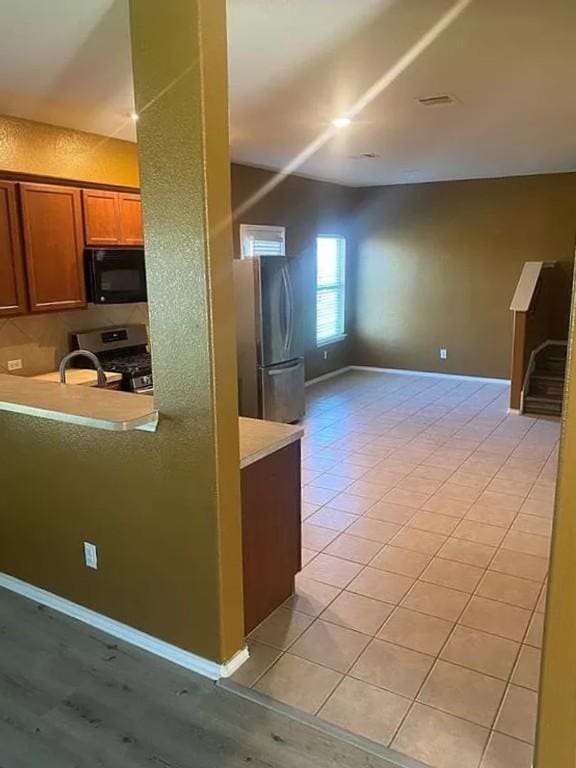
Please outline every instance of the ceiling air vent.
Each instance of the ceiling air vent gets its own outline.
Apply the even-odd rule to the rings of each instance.
[[[451,105],[456,103],[456,98],[448,94],[442,94],[433,96],[420,98],[417,99],[418,103],[422,105],[427,107],[444,106]]]
[[[380,158],[380,154],[373,152],[364,152],[357,155],[350,155],[348,159],[355,160],[374,160]]]

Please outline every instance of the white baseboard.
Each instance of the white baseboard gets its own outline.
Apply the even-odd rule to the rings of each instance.
[[[426,371],[403,369],[355,365],[351,365],[336,370],[315,378],[306,382],[304,386],[309,387],[321,382],[341,375],[354,370],[394,374],[406,376],[415,375],[425,377],[441,378],[465,381],[473,381],[485,383],[510,384],[510,379],[484,377],[456,374]]]
[[[3,573],[0,573],[0,586],[96,628],[117,638],[163,658],[173,663],[213,680],[231,676],[249,657],[248,648],[244,647],[225,663],[219,664],[184,650],[159,639],[58,596]]]
[[[351,366],[347,366],[336,370],[307,381],[304,386],[309,387],[321,382],[335,377],[343,374],[351,370]]]
[[[354,370],[387,373],[401,375],[414,375],[426,377],[453,379],[465,381],[475,381],[485,383],[509,384],[511,380],[507,379],[482,377],[465,375],[414,370],[390,368],[352,365],[345,369],[341,369],[342,372],[346,370]]]

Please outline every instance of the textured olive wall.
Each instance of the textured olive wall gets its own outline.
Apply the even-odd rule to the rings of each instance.
[[[243,643],[238,431],[233,321],[228,317],[232,294],[231,234],[229,227],[215,225],[229,220],[229,167],[226,110],[225,0],[177,0],[160,5],[154,0],[136,0],[131,4],[136,96],[141,115],[140,142],[156,400],[162,416],[158,432],[117,434],[5,413],[0,414],[0,570],[198,654],[219,661],[231,657]],[[82,541],[98,545],[99,569],[93,572],[83,565]]]
[[[316,317],[315,300],[315,239],[318,234],[346,235],[348,242],[348,272],[350,289],[348,293],[347,330],[352,330],[354,321],[351,285],[354,274],[354,243],[349,225],[355,190],[339,185],[311,180],[297,176],[290,176],[249,209],[236,218],[234,223],[235,255],[239,254],[238,232],[240,223],[285,225],[287,230],[287,251],[291,259],[290,267],[294,285],[297,308],[297,337],[305,355],[307,379],[311,379],[349,364],[351,347],[349,338],[342,342],[320,348],[316,347],[315,328]],[[237,210],[271,180],[274,174],[268,171],[235,164],[232,168],[233,209]],[[324,360],[324,352],[329,356]]]
[[[138,187],[139,181],[137,146],[132,143],[87,133],[7,116],[0,116],[0,170],[112,185]]]
[[[354,246],[348,226],[355,191],[343,186],[291,176],[234,223],[235,253],[238,254],[239,223],[258,223],[286,225],[287,233],[298,311],[298,337],[306,358],[306,374],[309,379],[349,364],[351,348],[350,340],[318,349],[315,342],[314,238],[321,233],[346,235],[349,239],[348,254],[349,277],[348,328],[352,331],[354,307],[352,301]],[[0,170],[95,183],[139,187],[138,147],[133,143],[0,115]],[[274,176],[272,172],[234,164],[231,169],[233,202],[236,209]]]
[[[539,724],[536,748],[535,768],[574,768],[576,755],[576,667],[574,660],[576,645],[576,517],[574,513],[576,505],[576,474],[574,470],[576,459],[576,361],[575,348],[576,318],[573,307],[572,312],[565,398],[555,516],[552,543],[551,573],[549,579],[539,707]]]
[[[562,273],[558,295],[557,333],[566,338],[576,227],[576,174],[551,175],[398,186],[359,191],[356,224],[358,235],[356,311],[356,341],[353,352],[354,364],[509,378],[512,332],[512,319],[508,307],[523,264],[527,260],[560,260]],[[448,348],[448,361],[439,360],[439,347]]]

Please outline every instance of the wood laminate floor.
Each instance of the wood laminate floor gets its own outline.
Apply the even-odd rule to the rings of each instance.
[[[14,594],[0,588],[0,768],[233,768],[244,766],[256,768],[392,768],[391,764],[354,746],[224,690],[205,679]]]

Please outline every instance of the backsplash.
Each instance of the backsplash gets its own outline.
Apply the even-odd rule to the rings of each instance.
[[[93,306],[86,310],[80,310],[0,319],[0,373],[8,373],[8,361],[21,359],[23,368],[13,372],[17,375],[30,376],[57,370],[60,361],[70,348],[69,336],[71,332],[89,330],[113,325],[142,324],[148,325],[148,307],[146,303],[108,306]]]

